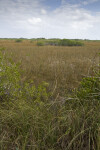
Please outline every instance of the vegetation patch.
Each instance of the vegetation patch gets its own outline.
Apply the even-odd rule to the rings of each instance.
[[[16,39],[15,42],[20,43],[24,40],[21,39]]]
[[[33,81],[29,82],[21,82],[18,66],[10,60],[5,57],[5,54],[2,50],[0,53],[0,149],[3,150],[10,149],[14,149],[21,150],[19,149],[28,150],[32,149],[45,150],[50,149],[54,150],[59,149],[66,150],[64,149],[71,150],[78,150],[78,149],[82,150],[87,149],[92,150],[92,149],[96,150],[100,150],[100,70],[95,70],[95,73],[93,77],[88,77],[84,78],[80,84],[80,88],[73,93],[73,96],[68,97],[63,99],[58,94],[55,98],[50,91],[48,93],[47,87],[49,86],[46,82],[42,82],[37,88],[34,84]]]
[[[42,40],[38,40],[37,45],[40,46],[48,45],[55,46],[83,46],[84,44],[80,41],[76,40],[62,39],[57,39],[51,40],[53,39],[49,40],[51,39],[48,40],[44,39]]]

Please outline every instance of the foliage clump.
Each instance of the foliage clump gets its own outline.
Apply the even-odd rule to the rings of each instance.
[[[18,39],[14,42],[20,43],[24,40],[21,39]]]
[[[45,45],[43,41],[38,41],[37,44],[37,46],[44,46]]]
[[[84,44],[83,43],[79,41],[66,39],[63,39],[59,41],[59,45],[62,46],[83,46]]]
[[[52,40],[44,40],[40,41],[40,39],[37,43],[38,46],[50,45],[53,46],[81,46],[85,45],[81,42],[77,40],[61,39],[53,39],[55,40],[50,39]]]

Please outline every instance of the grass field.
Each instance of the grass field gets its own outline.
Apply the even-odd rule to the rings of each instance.
[[[29,40],[25,40],[21,42],[15,42],[15,40],[0,40],[0,47],[4,47],[6,50],[0,49],[0,150],[100,150],[100,64],[100,55],[99,57],[100,49],[100,42],[88,41],[84,41],[84,46],[73,47],[49,46],[36,46],[36,42],[32,42]],[[18,67],[15,63],[20,63],[21,79]],[[33,79],[34,83],[28,81]],[[14,64],[11,59],[15,62]],[[46,81],[46,83],[41,81]]]
[[[50,89],[54,89],[56,85],[56,91],[60,93],[60,95],[63,91],[63,95],[66,91],[70,92],[73,89],[77,87],[78,87],[79,83],[84,76],[89,75],[92,73],[92,69],[99,61],[98,53],[100,52],[100,42],[94,42],[96,41],[88,42],[86,41],[84,46],[76,46],[72,47],[64,46],[66,47],[56,46],[36,46],[36,41],[27,40],[23,40],[23,41],[19,43],[15,42],[15,40],[0,40],[0,47],[5,47],[8,54],[16,63],[21,62],[21,70],[23,70],[22,77],[22,81],[26,80],[31,79],[33,80],[35,84],[39,84],[43,81],[45,81],[49,83],[49,87]]]

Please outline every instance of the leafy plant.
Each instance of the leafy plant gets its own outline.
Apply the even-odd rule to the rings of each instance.
[[[15,98],[16,97],[18,93],[19,83],[20,76],[19,72],[18,67],[15,63],[9,60],[10,61],[8,61],[3,53],[3,49],[1,49],[0,52],[0,101],[3,101],[12,97],[13,98]]]

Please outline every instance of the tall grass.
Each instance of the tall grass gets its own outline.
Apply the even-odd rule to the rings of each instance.
[[[44,82],[36,87],[32,81],[30,82],[22,81],[20,77],[18,66],[10,60],[5,57],[5,53],[0,52],[0,57],[0,115],[0,150],[10,150],[8,149],[16,150],[57,150],[55,149],[62,150],[99,150],[100,148],[100,71],[99,64],[94,72],[94,75],[92,76],[85,77],[80,84],[79,89],[75,90],[72,96],[65,97],[61,97],[59,93],[54,97],[51,91],[48,92],[48,84]]]
[[[49,83],[49,89],[53,91],[56,87],[55,93],[60,93],[60,95],[64,95],[66,92],[70,92],[75,88],[79,86],[79,83],[85,75],[89,75],[90,73],[92,76],[92,70],[93,66],[98,63],[99,59],[98,54],[100,47],[100,42],[84,42],[84,46],[82,47],[74,46],[76,47],[72,47],[64,46],[66,47],[60,46],[41,46],[43,47],[36,46],[37,41],[34,41],[32,44],[30,40],[25,40],[24,39],[22,43],[16,43],[15,40],[1,40],[0,42],[0,46],[5,47],[9,57],[13,57],[11,58],[15,61],[13,62],[19,63],[20,61],[20,67],[22,71],[23,69],[22,75],[22,79],[23,81],[27,80],[32,79],[36,85],[40,84],[40,82],[45,81]]]

